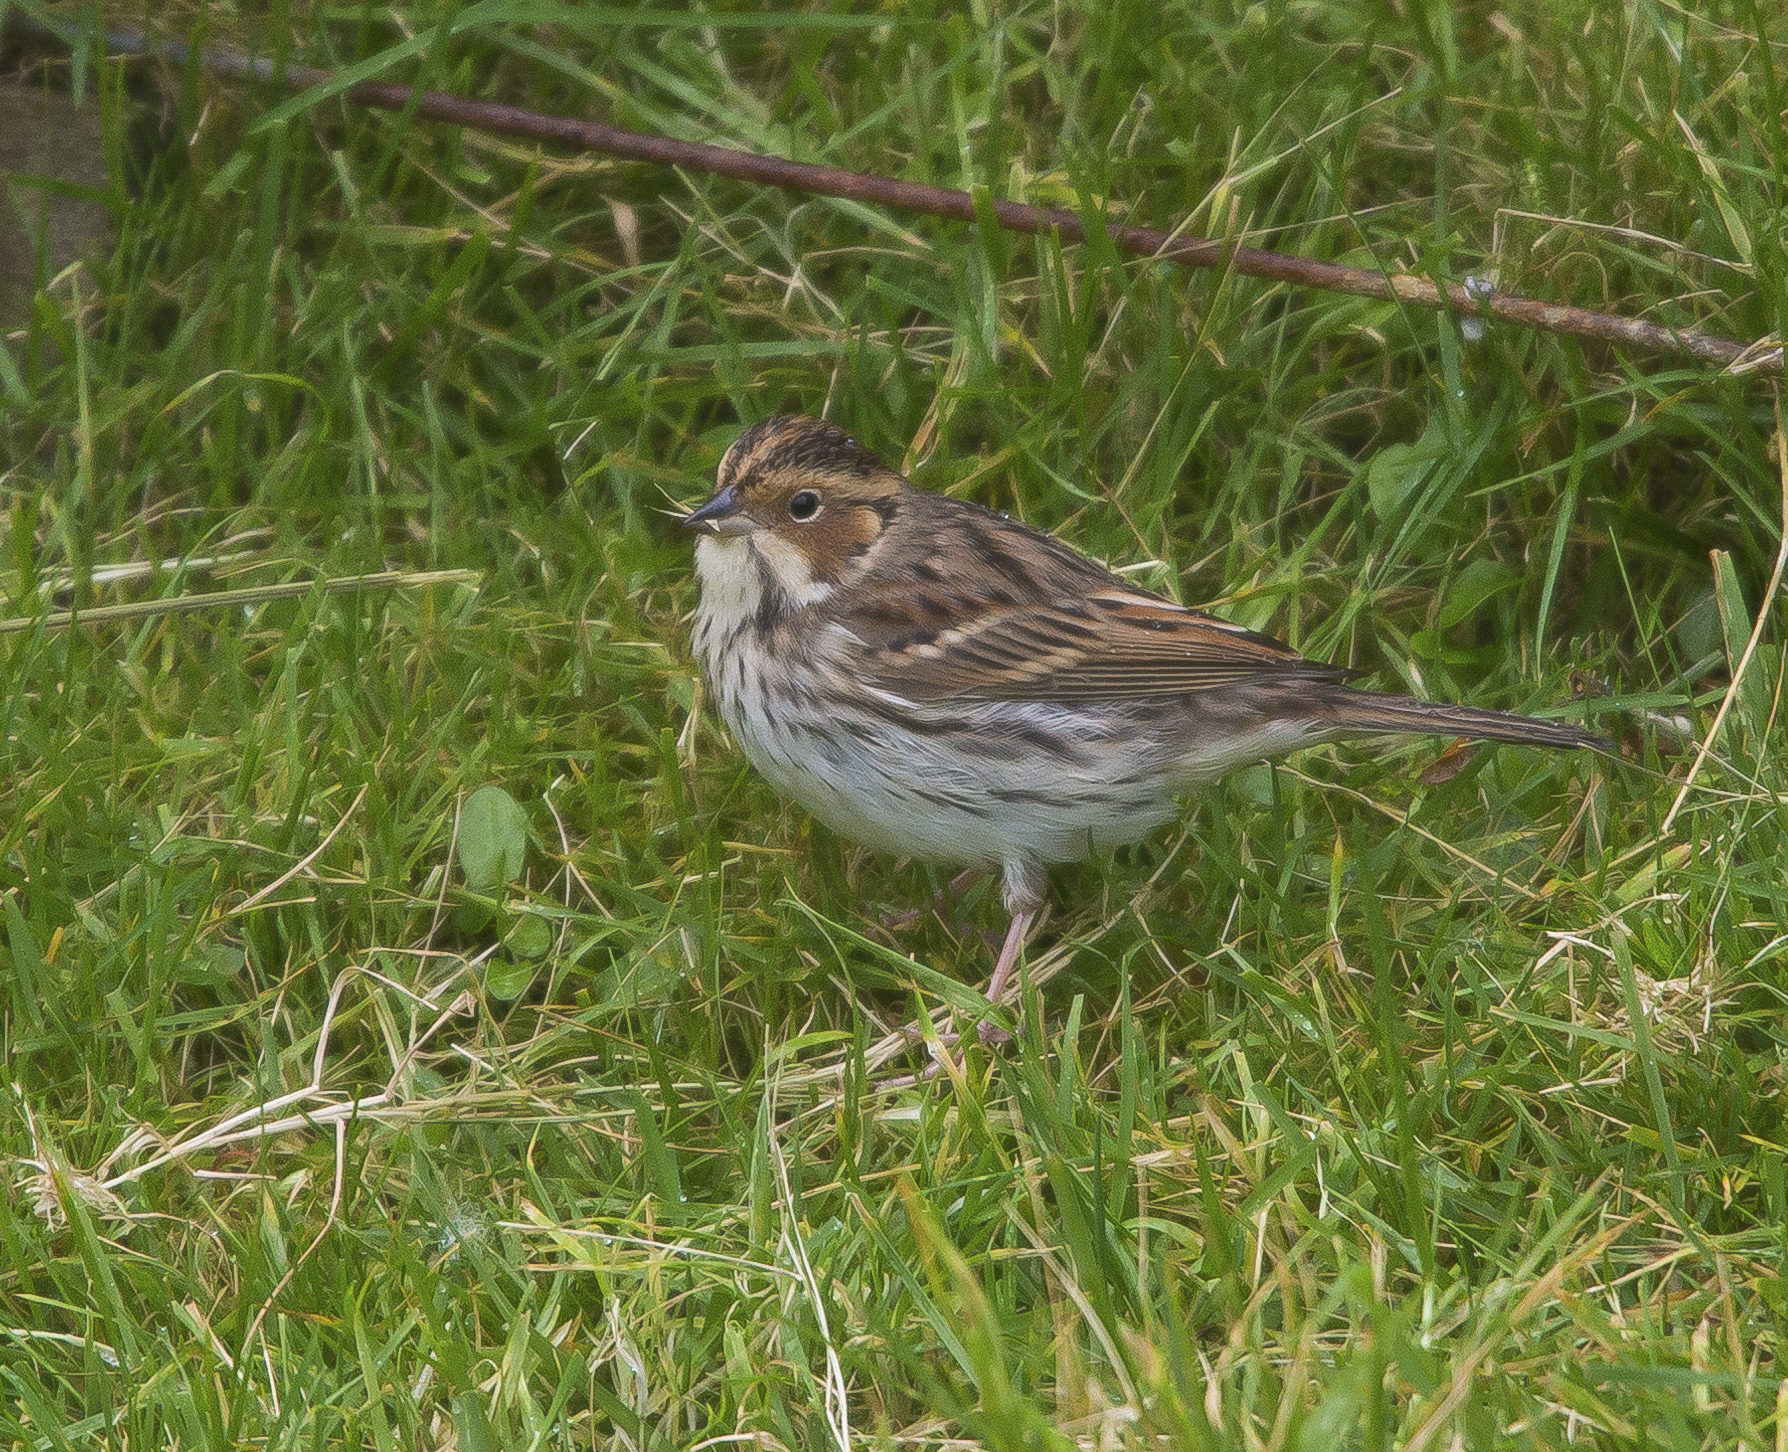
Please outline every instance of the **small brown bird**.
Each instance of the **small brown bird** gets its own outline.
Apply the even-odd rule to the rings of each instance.
[[[1347,736],[1402,732],[1608,751],[1611,743],[1568,724],[1348,688],[1349,670],[1306,659],[1278,641],[1137,588],[1048,535],[986,508],[919,490],[834,425],[786,415],[749,427],[721,459],[714,496],[683,520],[697,534],[694,651],[726,724],[760,774],[837,833],[872,848],[936,862],[1002,869],[1010,926],[986,993],[998,1002],[1045,892],[1045,866],[1137,840],[1175,814],[1175,794],[1247,762]]]

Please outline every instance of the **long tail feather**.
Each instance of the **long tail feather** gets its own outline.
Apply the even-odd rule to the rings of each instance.
[[[1617,752],[1613,742],[1572,725],[1513,714],[1393,695],[1341,689],[1324,696],[1324,714],[1337,730],[1352,733],[1416,733],[1460,736],[1473,739],[1566,748],[1588,748],[1612,755]]]

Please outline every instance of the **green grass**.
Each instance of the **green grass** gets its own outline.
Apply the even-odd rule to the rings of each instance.
[[[1781,709],[1782,444],[1772,382],[1502,327],[1471,344],[1446,317],[519,145],[330,102],[264,123],[283,96],[181,70],[82,70],[107,125],[117,248],[45,290],[0,355],[0,617],[391,568],[474,570],[482,581],[0,635],[0,1151],[0,1446],[539,1447],[1764,1447],[1786,1443],[1784,1094],[1788,820]],[[1085,5],[641,15],[537,5],[381,8],[157,9],[159,25],[324,67],[355,63],[460,17],[387,73],[446,90],[1055,205],[1098,196],[1132,219],[1568,301],[1749,339],[1783,334],[1784,22],[1765,6],[1148,5]],[[775,410],[824,411],[924,483],[1012,511],[1170,591],[1402,689],[1504,708],[1592,714],[1626,759],[1491,749],[1442,781],[1436,742],[1327,750],[1237,774],[1116,860],[1056,872],[1017,1045],[908,1089],[882,1086],[926,1061],[891,1035],[985,978],[997,893],[892,932],[950,876],[840,843],[756,780],[701,700],[688,646],[690,550],[666,511],[702,498],[736,429]],[[246,552],[253,560],[107,585],[102,566]],[[1700,769],[1667,723],[1704,735],[1731,704]]]

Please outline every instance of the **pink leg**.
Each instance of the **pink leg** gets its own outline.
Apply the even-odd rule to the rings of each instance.
[[[1007,982],[1016,966],[1025,936],[1036,915],[1035,909],[1013,912],[1007,934],[985,993],[990,1002],[998,1004]]]
[[[947,927],[951,926],[946,913],[986,870],[981,868],[966,868],[952,878],[945,888],[934,894],[932,907]],[[903,932],[913,927],[923,916],[922,910],[916,908],[889,914],[880,920],[880,926],[894,932]],[[954,930],[960,934],[967,931],[967,925],[959,922],[954,925]]]
[[[1012,910],[1007,934],[985,991],[986,998],[994,1005],[999,1003],[1016,967],[1026,937],[1040,910],[1040,902],[1033,898],[1034,906]],[[977,1035],[984,1045],[992,1046],[1009,1040],[1011,1035],[993,1023],[983,1020],[977,1027]],[[948,1045],[958,1042],[955,1034],[940,1035],[941,1042]],[[908,1080],[892,1080],[882,1087],[902,1087]],[[937,1071],[935,1066],[919,1078],[929,1077]],[[917,1037],[917,1026],[908,1029],[908,1034]]]
[[[1034,908],[1013,912],[1007,935],[984,994],[992,1004],[998,1004],[1016,965],[1029,927],[1035,919],[1037,910]],[[1011,1036],[990,1022],[984,1021],[977,1026],[977,1034],[983,1044],[991,1045],[1005,1041]]]
[[[946,890],[952,899],[960,898],[976,880],[984,874],[987,869],[970,867],[964,869],[951,879]]]

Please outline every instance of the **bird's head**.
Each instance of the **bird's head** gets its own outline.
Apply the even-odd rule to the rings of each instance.
[[[750,427],[736,440],[720,462],[713,497],[683,519],[684,526],[703,535],[697,550],[698,570],[706,584],[710,571],[745,562],[738,552],[747,551],[795,606],[816,603],[863,571],[898,510],[898,500],[911,486],[839,428],[822,421],[796,416],[776,416]]]

